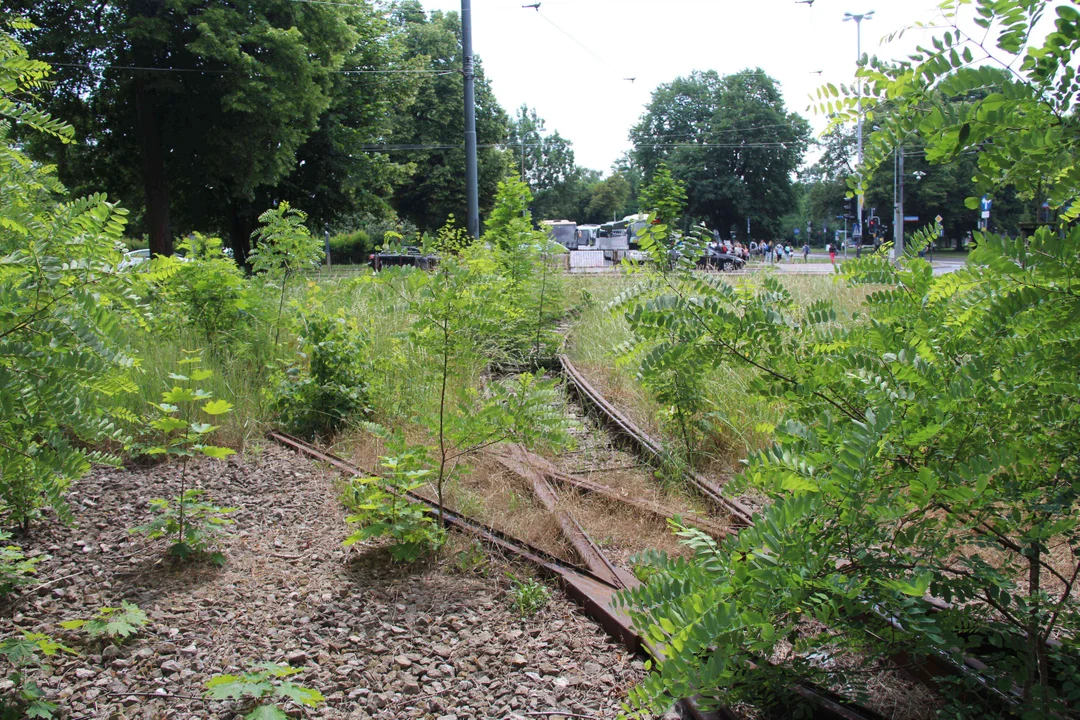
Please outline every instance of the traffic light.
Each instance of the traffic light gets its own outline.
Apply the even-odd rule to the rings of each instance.
[[[854,220],[856,217],[856,204],[857,200],[854,196],[850,198],[846,198],[844,202],[844,217],[849,220]]]
[[[868,218],[867,228],[870,236],[876,238],[880,230],[880,222],[879,218],[875,217]]]

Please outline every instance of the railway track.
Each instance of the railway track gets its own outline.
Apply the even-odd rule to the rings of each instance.
[[[728,533],[737,533],[739,527],[749,527],[754,523],[752,510],[726,495],[722,488],[700,474],[674,461],[661,443],[650,436],[635,423],[602,396],[564,354],[558,357],[558,370],[566,381],[569,389],[585,407],[591,408],[609,430],[620,437],[643,458],[659,466],[667,465],[682,468],[688,485],[728,516],[733,527]],[[958,662],[952,655],[944,653],[928,656],[914,656],[900,649],[889,659],[909,676],[935,693],[939,692],[945,679],[970,679],[977,689],[966,696],[984,705],[998,704],[1002,708],[1017,707],[1018,687],[1005,692],[988,681],[990,666],[973,656],[963,655]],[[871,612],[863,620],[881,627],[906,632],[890,618]],[[926,600],[929,614],[944,612],[950,608],[946,603],[928,596]],[[582,486],[582,480],[568,478],[570,485]],[[626,502],[625,498],[615,497],[619,501]],[[710,532],[717,540],[722,538]]]
[[[571,563],[509,534],[446,508],[442,512],[449,527],[508,557],[528,562],[539,572],[551,579],[613,638],[633,653],[647,652],[654,657],[662,657],[662,653],[633,629],[629,616],[614,604],[616,592],[638,583],[634,576],[610,562],[581,526],[567,513],[560,513],[556,499],[543,470],[543,460],[526,452],[523,448],[512,446],[510,452],[502,456],[511,471],[533,484],[541,501],[559,520],[560,529],[582,560],[583,566]],[[791,692],[806,701],[818,720],[881,720],[879,715],[824,689],[801,683],[790,687]],[[267,436],[278,443],[331,466],[349,476],[365,475],[367,471],[295,437],[272,430]],[[680,701],[682,715],[693,720],[743,720],[743,716],[728,707],[706,712],[693,697]],[[553,470],[556,481],[583,491],[609,495],[609,499],[626,501],[601,486]],[[630,501],[629,506],[657,515],[667,515],[662,507],[639,501]],[[425,504],[434,512],[438,511],[437,503],[419,494],[408,493],[411,500]],[[727,531],[704,520],[704,524],[723,536]]]

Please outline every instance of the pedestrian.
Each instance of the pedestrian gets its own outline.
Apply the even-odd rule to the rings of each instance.
[[[804,243],[802,250],[804,257],[804,263],[808,263],[808,259],[810,252],[810,246],[808,241]]]
[[[830,244],[828,250],[829,248],[829,255],[831,263],[835,266],[835,261],[836,257],[837,249],[835,244]]]
[[[784,252],[786,261],[790,264],[792,262],[793,250],[789,242],[784,247]]]
[[[775,260],[778,265],[781,262],[783,257],[783,246],[781,243],[777,242],[774,247],[775,253]]]

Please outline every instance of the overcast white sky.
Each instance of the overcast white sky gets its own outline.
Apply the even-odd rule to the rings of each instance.
[[[856,54],[856,23],[843,21],[844,12],[876,11],[873,18],[862,23],[862,51],[890,58],[901,58],[929,39],[925,31],[910,32],[899,41],[882,47],[881,37],[919,21],[930,23],[939,17],[936,0],[815,0],[811,6],[786,0],[541,0],[540,11],[521,8],[535,0],[472,0],[474,45],[501,105],[512,114],[523,102],[536,109],[548,126],[573,142],[578,165],[608,172],[611,164],[629,147],[628,130],[636,123],[656,86],[697,69],[727,74],[759,66],[780,82],[788,108],[807,117],[818,132],[825,121],[808,110],[809,96],[822,82],[847,83],[854,77]],[[426,9],[460,10],[460,0],[424,0]]]

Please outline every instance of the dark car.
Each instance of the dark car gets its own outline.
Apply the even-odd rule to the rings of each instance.
[[[743,269],[745,262],[744,258],[728,253],[723,252],[717,247],[710,244],[705,246],[684,245],[681,241],[669,251],[669,262],[673,267],[682,255],[687,252],[701,253],[696,262],[696,266],[700,269],[709,269],[721,271],[731,271]]]
[[[424,254],[419,248],[411,246],[396,252],[379,252],[369,255],[369,264],[376,272],[384,267],[397,266],[412,266],[427,270],[434,268],[438,261],[438,256],[431,254]]]
[[[733,271],[742,269],[745,265],[745,259],[739,256],[723,252],[716,248],[709,246],[698,261],[698,267],[723,271]]]

